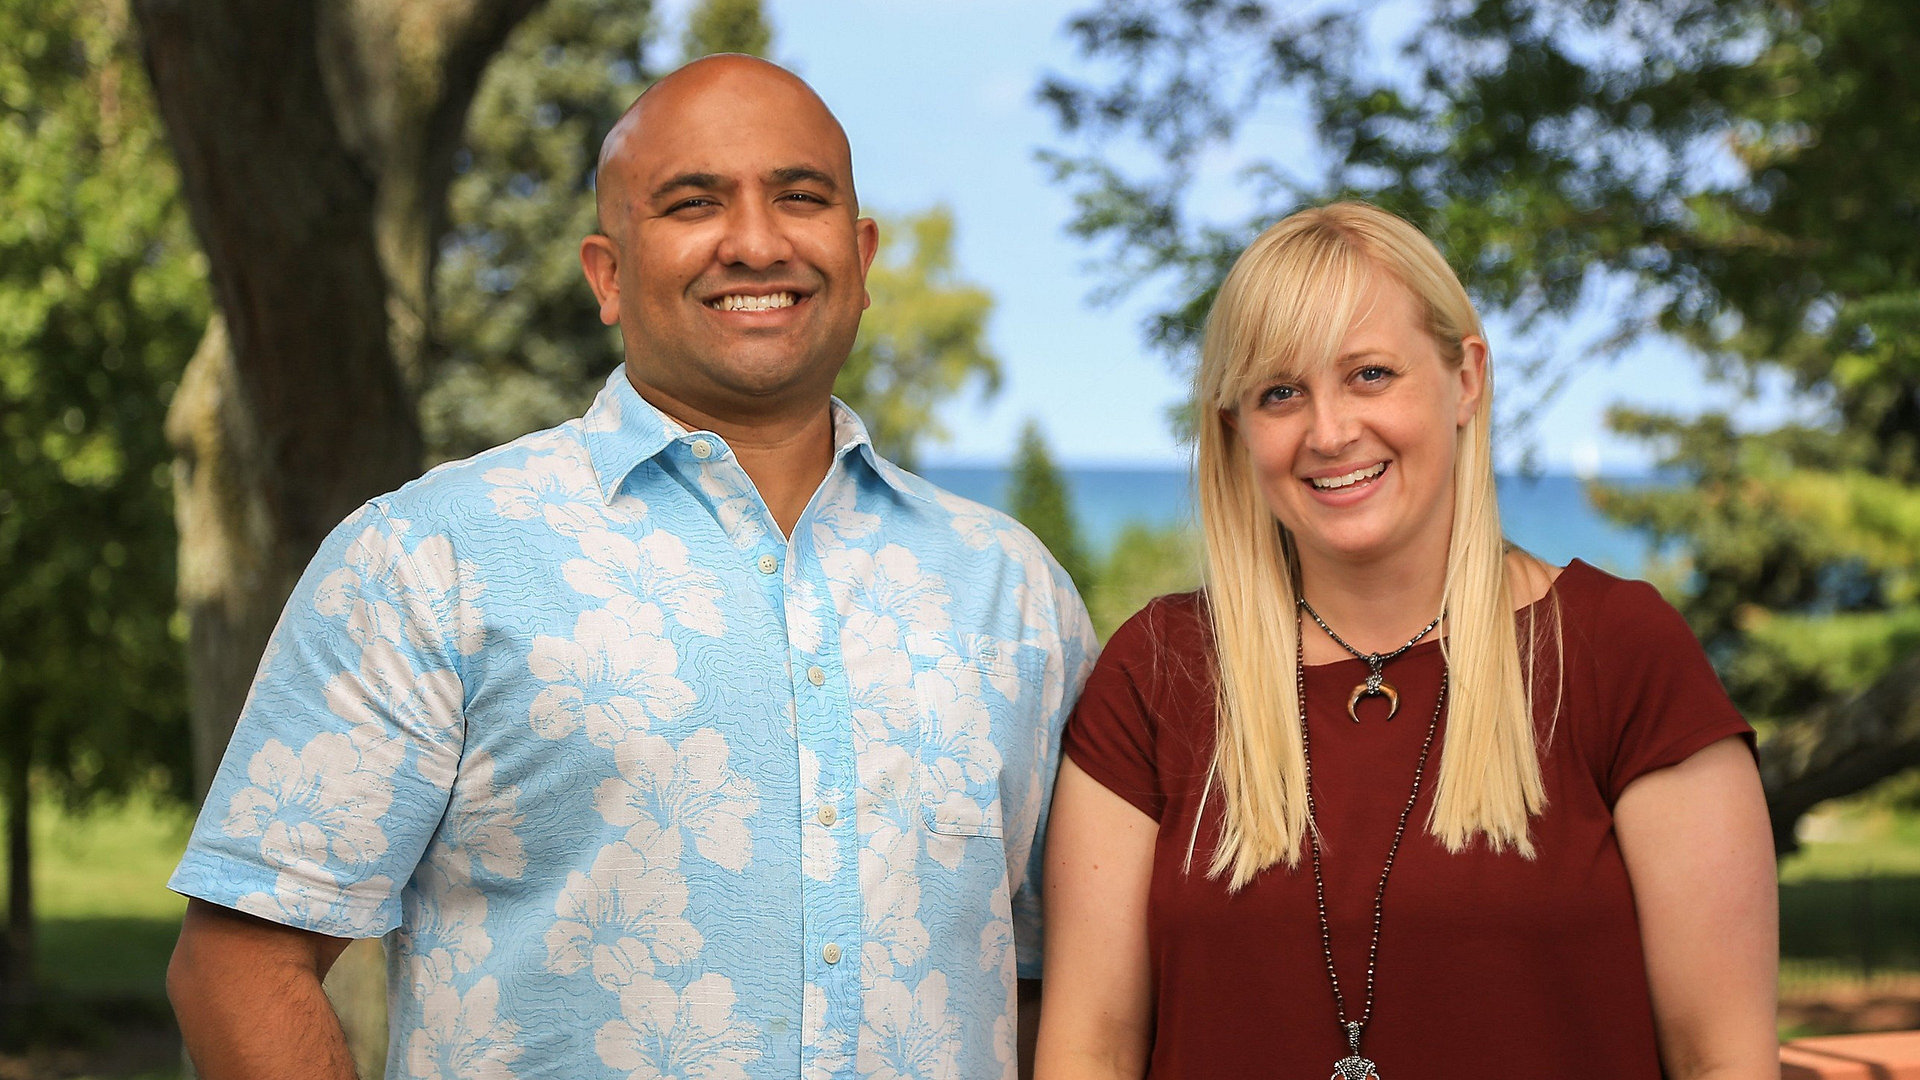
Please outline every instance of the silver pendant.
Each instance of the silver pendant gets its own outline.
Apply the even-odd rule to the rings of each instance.
[[[1380,1080],[1374,1063],[1357,1055],[1341,1059],[1335,1063],[1334,1072],[1328,1080]]]
[[[1349,1021],[1344,1026],[1350,1046],[1351,1055],[1336,1062],[1330,1080],[1380,1080],[1375,1064],[1359,1054],[1360,1038],[1363,1027],[1362,1023]]]

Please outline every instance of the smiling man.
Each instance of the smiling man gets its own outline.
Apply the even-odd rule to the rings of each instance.
[[[391,975],[389,1076],[501,1077],[990,1077],[1016,1073],[1017,981],[1039,974],[1038,861],[1060,726],[1089,665],[1093,637],[1071,583],[1030,535],[1006,517],[943,493],[882,459],[830,388],[855,340],[878,234],[858,213],[846,136],[805,83],[761,60],[727,55],[691,63],[644,94],[606,139],[598,181],[601,232],[582,242],[581,260],[604,322],[619,325],[627,358],[583,418],[441,469],[364,507],[330,536],[290,601],[173,886],[192,898],[168,983],[193,1059],[205,1077],[346,1077],[352,1070],[319,982],[348,939],[386,935]]]

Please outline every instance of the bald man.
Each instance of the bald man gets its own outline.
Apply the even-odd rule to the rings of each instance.
[[[584,417],[438,470],[363,507],[333,532],[294,591],[172,886],[191,898],[168,984],[192,1058],[204,1077],[347,1077],[353,1070],[319,982],[349,939],[385,936],[390,963],[390,1077],[1012,1078],[1022,1060],[1021,1019],[1039,971],[1038,861],[1061,724],[1091,662],[1092,634],[1071,583],[1032,536],[1004,516],[944,493],[877,456],[858,418],[829,394],[857,334],[878,232],[858,211],[846,135],[810,87],[774,64],[728,55],[685,66],[644,93],[605,140],[598,177],[599,232],[581,242],[581,261],[602,321],[619,326],[626,358]]]

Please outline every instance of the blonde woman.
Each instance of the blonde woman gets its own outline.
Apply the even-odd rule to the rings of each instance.
[[[1778,1076],[1773,1028],[1777,914],[1769,831],[1746,724],[1730,704],[1682,619],[1647,584],[1617,579],[1581,562],[1554,568],[1502,542],[1491,461],[1489,350],[1464,289],[1430,242],[1406,222],[1368,205],[1345,203],[1299,212],[1269,229],[1238,258],[1210,314],[1197,381],[1199,498],[1207,561],[1204,593],[1157,599],[1114,635],[1071,721],[1050,826],[1040,1080],[1118,1077],[1439,1080],[1510,1076],[1611,1079]]]

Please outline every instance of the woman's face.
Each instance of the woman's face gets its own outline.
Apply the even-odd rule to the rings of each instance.
[[[1450,535],[1457,432],[1470,420],[1484,386],[1486,350],[1481,338],[1466,338],[1459,367],[1448,366],[1424,325],[1419,302],[1408,289],[1389,276],[1376,274],[1355,308],[1360,314],[1330,365],[1299,377],[1258,384],[1227,418],[1248,449],[1255,477],[1273,514],[1292,534],[1303,562],[1378,563],[1416,554],[1444,561]]]

